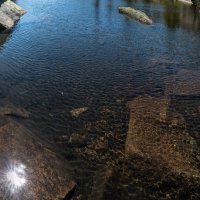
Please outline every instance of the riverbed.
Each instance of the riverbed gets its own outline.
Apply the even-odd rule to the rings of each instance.
[[[37,0],[33,1],[23,0],[16,0],[18,4],[28,11],[11,31],[0,33],[0,102],[9,102],[30,112],[30,118],[25,120],[17,120],[50,144],[61,154],[69,165],[73,177],[77,183],[76,199],[155,199],[167,197],[166,188],[173,188],[169,183],[161,188],[151,188],[141,182],[152,181],[150,172],[140,171],[140,176],[136,176],[139,164],[133,167],[133,163],[126,160],[125,147],[129,123],[129,110],[127,103],[142,96],[149,96],[158,98],[167,97],[171,99],[171,107],[183,116],[186,129],[196,142],[199,148],[200,142],[199,128],[200,124],[200,83],[199,79],[200,71],[200,12],[190,5],[175,1],[165,1],[87,0]],[[146,26],[118,13],[118,6],[132,6],[137,9],[144,11],[155,23],[150,26]],[[83,113],[78,116],[73,116],[71,110],[79,108],[85,108]],[[198,159],[194,161],[199,165],[200,161]],[[175,196],[178,200],[181,196]],[[170,194],[174,194],[170,189]]]

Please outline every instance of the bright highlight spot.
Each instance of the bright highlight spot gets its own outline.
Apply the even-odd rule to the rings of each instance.
[[[16,173],[18,172],[12,171],[7,173],[7,177],[9,182],[16,187],[20,187],[24,185],[26,181],[25,178],[21,177]]]
[[[25,175],[25,166],[21,164],[20,165],[14,166],[6,173],[6,177],[9,184],[12,189],[16,189],[23,186],[26,182]]]

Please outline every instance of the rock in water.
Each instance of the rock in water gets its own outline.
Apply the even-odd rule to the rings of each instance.
[[[175,122],[175,126],[167,126],[170,124],[174,125],[174,120],[181,120],[180,124],[182,124],[182,118],[177,118],[175,114],[171,113],[169,105],[169,101],[164,97],[160,98],[156,97],[143,96],[145,97],[139,97],[135,99],[129,103],[130,113],[129,129],[126,141],[126,155],[129,156],[138,155],[142,157],[154,160],[168,167],[172,171],[177,174],[185,175],[188,177],[200,177],[200,172],[198,169],[197,163],[195,161],[200,152],[197,144],[193,137],[191,137],[183,127],[176,126],[180,122]],[[177,119],[170,119],[174,117]]]
[[[42,141],[33,134],[29,130],[17,123],[12,121],[0,125],[0,177],[0,199],[4,199],[15,200],[19,199],[28,200],[37,200],[41,199],[46,200],[57,200],[64,199],[68,200],[71,195],[75,189],[75,183],[70,177],[68,173],[67,163],[62,159],[54,152]]]
[[[81,107],[83,108],[79,108],[71,110],[70,112],[73,117],[79,117],[80,115],[88,110],[88,107]]]
[[[119,12],[128,16],[129,17],[133,18],[142,23],[148,25],[152,25],[153,23],[153,21],[144,13],[141,11],[133,9],[135,8],[127,7],[119,7]]]
[[[6,1],[6,2],[1,5],[0,10],[0,25],[7,29],[11,29],[19,19],[20,17],[26,13],[26,11],[19,6],[17,5],[13,2],[9,0]]]

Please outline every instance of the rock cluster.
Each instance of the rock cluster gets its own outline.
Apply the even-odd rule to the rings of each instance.
[[[153,97],[145,96],[147,97],[139,97],[129,103],[130,112],[130,116],[129,129],[127,138],[126,143],[126,155],[129,156],[134,155],[138,155],[145,158],[149,158],[157,161],[165,166],[168,166],[171,171],[178,174],[183,174],[190,177],[200,177],[200,172],[198,168],[196,160],[200,153],[195,139],[188,134],[184,124],[184,120],[181,114],[175,112],[170,109],[170,100],[164,97],[163,98]]]

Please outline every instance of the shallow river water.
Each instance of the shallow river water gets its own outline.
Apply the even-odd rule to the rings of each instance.
[[[0,102],[10,102],[17,106],[25,108],[31,114],[29,119],[19,121],[35,133],[55,147],[67,161],[71,169],[71,173],[77,184],[76,199],[173,199],[171,195],[176,199],[184,199],[191,198],[190,194],[194,191],[194,199],[198,199],[194,188],[190,191],[177,194],[174,190],[181,190],[182,185],[170,181],[158,187],[151,187],[147,183],[153,181],[151,172],[142,171],[138,172],[139,164],[134,167],[135,160],[130,161],[125,158],[125,143],[128,130],[129,118],[129,110],[126,103],[142,96],[149,96],[159,98],[164,96],[171,99],[171,107],[184,117],[184,125],[199,147],[200,143],[200,53],[200,14],[196,9],[189,5],[174,1],[100,0],[17,0],[18,4],[28,11],[21,19],[14,29],[8,33],[0,33]],[[155,25],[145,26],[118,13],[118,6],[132,6],[145,12],[153,19]],[[88,109],[78,117],[71,116],[70,110],[84,107]],[[195,161],[198,166],[200,165],[200,157]]]

